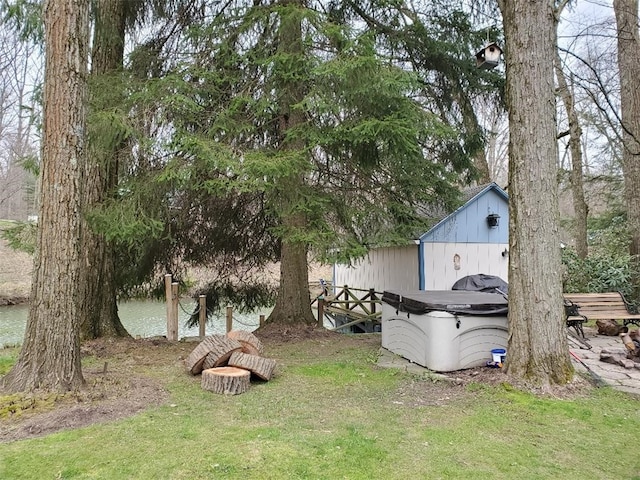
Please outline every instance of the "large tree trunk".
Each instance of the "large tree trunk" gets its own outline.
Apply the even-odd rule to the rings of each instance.
[[[569,145],[571,156],[572,169],[571,172],[571,185],[575,219],[574,230],[575,247],[579,258],[584,259],[588,256],[587,231],[587,218],[588,210],[584,195],[583,180],[583,164],[581,138],[582,132],[573,97],[566,80],[563,72],[561,59],[556,47],[555,63],[556,77],[558,81],[559,93],[567,112],[569,127]]]
[[[84,305],[81,312],[81,339],[90,339],[107,336],[129,336],[119,318],[116,299],[117,288],[115,280],[115,261],[112,247],[103,235],[95,233],[85,221],[83,225],[83,270],[84,278],[80,285],[84,287],[83,297]],[[92,77],[97,78],[118,72],[122,69],[125,33],[125,5],[123,0],[98,0],[95,4],[95,23],[92,56]],[[91,140],[92,154],[87,166],[87,174],[84,195],[84,207],[87,212],[101,203],[114,188],[117,182],[118,159],[122,146],[118,143],[103,146],[97,138]],[[96,92],[104,82],[104,78],[92,92],[94,108],[108,108],[111,96],[104,91]],[[106,138],[118,138],[107,133]],[[103,97],[105,105],[98,100]]]
[[[275,306],[267,321],[288,324],[302,323],[311,324],[315,322],[310,302],[310,296],[308,286],[308,274],[307,249],[304,243],[287,240],[283,239],[280,264],[280,280],[278,293]],[[304,228],[305,222],[302,218],[288,217],[283,220],[288,229],[297,229]]]
[[[509,289],[509,335],[507,372],[537,385],[560,384],[568,382],[574,375],[569,356],[563,315],[559,226],[558,188],[556,176],[557,151],[553,70],[553,54],[555,46],[555,30],[553,4],[549,2],[533,3],[527,0],[501,0],[500,5],[503,16],[506,44],[506,91],[510,130],[509,157],[510,240]]]
[[[81,370],[79,340],[79,309],[81,202],[81,191],[86,155],[86,134],[87,73],[89,22],[89,0],[48,0],[44,4],[46,59],[44,93],[41,180],[41,199],[39,213],[37,247],[29,313],[23,345],[16,364],[3,379],[3,384],[9,391],[27,391],[37,389],[65,391],[80,387],[84,382]]]
[[[297,104],[303,99],[305,86],[296,81],[295,73],[281,72],[281,99],[279,124],[282,141],[281,150],[285,161],[291,161],[291,158],[298,157],[293,163],[294,173],[283,179],[279,186],[279,211],[283,234],[280,263],[280,278],[279,289],[274,309],[268,318],[267,322],[290,324],[299,323],[315,323],[311,308],[308,281],[307,245],[303,239],[307,225],[307,219],[301,208],[303,200],[301,193],[304,181],[305,160],[300,158],[304,151],[305,146],[299,139],[287,139],[289,131],[303,124],[305,120],[304,113]],[[283,55],[288,55],[295,59],[292,63],[299,68],[304,54],[300,13],[303,3],[299,0],[284,0],[280,3],[287,7],[282,14],[278,47]]]
[[[635,300],[640,300],[640,227],[640,191],[638,187],[640,183],[640,36],[638,28],[638,0],[614,0],[613,4],[617,27],[618,63],[620,82],[620,92],[623,138],[622,164],[624,177],[627,220],[631,236],[630,252],[633,257],[635,278],[633,280]]]

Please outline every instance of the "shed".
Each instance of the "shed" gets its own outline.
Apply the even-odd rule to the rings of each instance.
[[[462,206],[445,216],[426,232],[404,245],[392,247],[372,248],[367,255],[352,265],[334,264],[333,285],[365,289],[373,289],[379,292],[387,290],[450,290],[454,283],[462,277],[479,273],[497,276],[508,282],[508,232],[509,222],[508,199],[507,193],[494,182],[464,190]]]

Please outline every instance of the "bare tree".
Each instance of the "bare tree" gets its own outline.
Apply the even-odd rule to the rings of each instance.
[[[23,160],[36,157],[37,147],[36,130],[35,126],[38,109],[33,98],[33,93],[41,77],[40,49],[30,41],[19,38],[18,34],[13,28],[4,28],[0,33],[0,70],[4,73],[0,78],[0,218],[26,220],[29,213],[34,213],[33,191],[35,186],[35,176],[24,168]]]
[[[553,81],[553,56],[556,34],[554,5],[550,2],[530,2],[526,0],[500,0],[499,5],[502,12],[505,36],[506,79],[507,83],[506,96],[510,125],[509,166],[510,230],[509,291],[509,357],[506,368],[508,373],[537,385],[564,384],[572,378],[573,372],[569,357],[563,314],[562,297],[557,171],[557,155],[555,97]]]
[[[479,114],[479,118],[482,119],[482,127],[486,132],[485,156],[489,172],[490,179],[503,186],[507,185],[508,165],[508,143],[509,139],[508,122],[506,113],[502,107],[490,101],[484,102],[477,107]]]
[[[558,93],[564,105],[567,114],[569,142],[568,141],[571,158],[571,187],[574,210],[574,236],[576,251],[579,257],[584,259],[588,255],[587,232],[587,218],[588,210],[584,195],[583,180],[583,170],[582,145],[581,141],[582,131],[578,114],[575,104],[575,97],[572,90],[570,90],[563,68],[562,60],[556,46],[555,51],[555,71],[558,84]],[[556,31],[558,19],[567,2],[562,2],[556,10]]]
[[[37,389],[64,391],[75,389],[84,384],[81,368],[78,316],[80,269],[81,192],[86,152],[86,127],[89,0],[46,0],[43,6],[46,50],[41,181],[42,185],[34,275],[32,284],[31,301],[23,345],[16,364],[2,380],[3,387],[10,391],[29,391]]]

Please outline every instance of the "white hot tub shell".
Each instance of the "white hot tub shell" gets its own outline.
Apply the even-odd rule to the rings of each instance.
[[[434,371],[445,372],[460,370],[484,365],[492,359],[491,350],[498,348],[506,348],[508,336],[507,301],[502,295],[492,293],[457,291],[385,292],[383,296],[382,311],[382,347],[411,361]]]

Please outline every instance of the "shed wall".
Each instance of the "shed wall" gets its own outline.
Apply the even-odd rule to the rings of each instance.
[[[336,264],[334,268],[334,285],[340,287],[346,285],[353,288],[359,288],[367,290],[372,288],[379,292],[390,289],[399,290],[417,290],[419,286],[418,274],[419,270],[418,259],[418,245],[410,245],[409,246],[381,248],[371,250],[366,257],[355,262],[353,266]]]
[[[498,244],[476,243],[424,243],[421,245],[422,251],[422,284],[419,288],[423,290],[450,290],[454,283],[461,278],[473,274],[485,274],[497,276],[508,282],[508,254],[503,256],[503,252],[509,248],[507,243]]]
[[[443,220],[420,238],[421,242],[462,243],[508,243],[508,236],[509,216],[507,200],[494,190],[489,190],[480,195]],[[492,213],[500,215],[498,227],[489,228],[487,222],[487,216]]]

